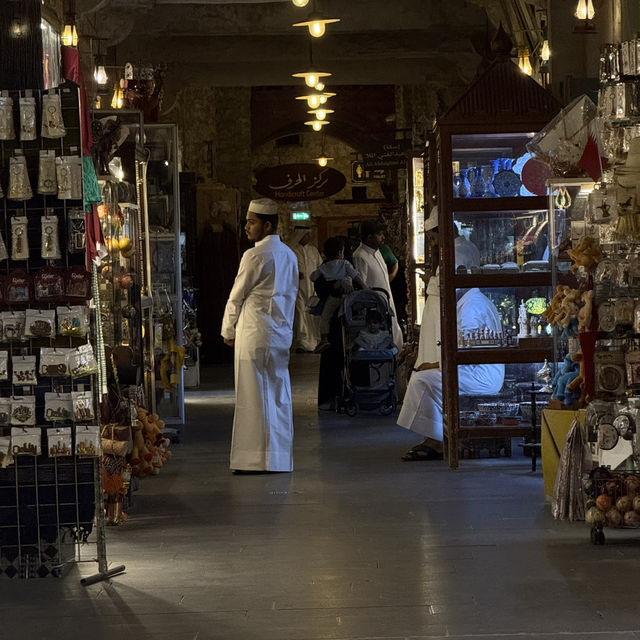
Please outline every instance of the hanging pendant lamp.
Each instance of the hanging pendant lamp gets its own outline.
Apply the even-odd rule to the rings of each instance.
[[[319,71],[312,67],[308,71],[304,72],[300,72],[292,74],[292,77],[299,78],[303,78],[307,86],[311,88],[315,88],[322,78],[330,77],[332,74],[328,72]]]

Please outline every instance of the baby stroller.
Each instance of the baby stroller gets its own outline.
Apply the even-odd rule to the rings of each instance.
[[[377,310],[384,320],[381,328],[391,333],[392,313],[387,292],[383,289],[358,290],[344,298],[340,312],[343,340],[344,365],[341,397],[337,398],[336,409],[350,416],[356,415],[359,409],[377,410],[383,415],[390,415],[395,412],[397,404],[395,389],[396,361],[397,350],[396,346],[386,349],[362,349],[354,350],[355,340],[361,330],[366,329],[366,316],[368,311]]]

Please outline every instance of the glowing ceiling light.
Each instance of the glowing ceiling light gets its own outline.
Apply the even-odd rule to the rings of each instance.
[[[591,0],[579,0],[574,14],[578,19],[583,20],[592,20],[595,14],[594,8]]]
[[[309,2],[309,0],[292,0],[292,2],[296,7],[300,7],[301,8],[307,6],[307,5]]]
[[[318,109],[314,109],[307,112],[308,113],[312,115],[314,115],[316,120],[325,120],[328,113],[329,114],[334,113],[334,110],[319,108]]]
[[[326,85],[322,82],[318,82],[314,87],[315,90],[321,92],[324,90],[325,86]]]
[[[94,78],[97,84],[101,85],[105,85],[108,80],[107,74],[104,65],[99,65],[96,69],[94,74]]]
[[[312,127],[314,131],[320,131],[324,125],[330,124],[329,123],[329,121],[325,120],[321,121],[317,120],[312,120],[314,121],[308,121],[304,123],[305,125],[310,126]]]
[[[327,157],[323,155],[315,159],[319,165],[319,166],[323,167],[327,166],[328,162],[335,159],[331,157]]]
[[[296,97],[296,100],[306,100],[308,105],[310,109],[317,109],[321,104],[325,104],[328,98],[332,97],[336,95],[335,93],[328,93],[312,93],[305,95]]]
[[[300,26],[308,28],[310,35],[317,38],[323,36],[326,30],[326,24],[335,23],[341,21],[337,17],[336,19],[326,18],[319,14],[311,14],[306,21],[296,23],[292,26],[296,27]]]
[[[313,68],[306,72],[301,72],[292,74],[292,77],[299,78],[304,78],[305,84],[311,88],[313,88],[317,85],[321,78],[328,77],[332,75],[331,73],[318,71]]]
[[[75,24],[67,24],[64,28],[62,38],[62,44],[66,46],[71,46],[76,47],[78,43],[78,36]]]
[[[518,65],[521,71],[527,75],[532,75],[532,69],[529,57],[529,49],[525,47],[519,47],[518,50]]]
[[[540,53],[540,57],[543,62],[548,62],[550,58],[551,54],[551,53],[548,40],[545,39],[542,46]]]

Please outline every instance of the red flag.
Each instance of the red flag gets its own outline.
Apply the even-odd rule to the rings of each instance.
[[[608,161],[603,151],[598,130],[597,122],[594,118],[589,124],[589,130],[588,139],[579,162],[579,164],[590,177],[595,181],[599,179],[604,169],[606,168]]]

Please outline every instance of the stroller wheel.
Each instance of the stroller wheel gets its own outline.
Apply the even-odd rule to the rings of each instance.
[[[353,402],[350,402],[346,404],[345,409],[346,414],[351,417],[355,416],[358,412],[358,407],[357,403]]]
[[[392,415],[395,412],[397,403],[395,399],[388,399],[380,405],[379,409],[379,413],[384,416]]]

